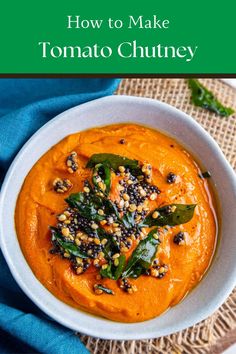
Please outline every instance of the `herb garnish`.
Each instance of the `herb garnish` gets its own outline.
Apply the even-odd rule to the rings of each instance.
[[[97,213],[98,208],[102,206],[103,204],[102,199],[98,196],[96,194],[90,193],[89,194],[82,192],[78,192],[80,193],[75,193],[70,195],[66,200],[67,203],[73,208],[77,209],[79,214],[84,217],[92,220],[99,221],[103,220],[105,216],[102,216]]]
[[[100,275],[105,278],[109,278],[114,280],[118,280],[120,277],[123,271],[125,265],[126,259],[125,255],[121,255],[119,256],[121,257],[117,258],[118,264],[116,267],[114,264],[115,263],[111,261],[110,260],[106,269],[101,269],[100,271]]]
[[[145,227],[158,226],[173,226],[187,223],[191,220],[193,216],[194,210],[196,206],[195,204],[190,205],[180,204],[173,204],[158,208],[151,212],[143,221],[141,225],[142,227],[147,226]],[[157,212],[157,218],[152,217],[155,212]]]
[[[113,255],[119,252],[120,250],[119,246],[114,237],[113,234],[105,232],[105,230],[101,228],[98,228],[94,233],[99,237],[100,241],[106,240],[106,242],[103,248],[103,252],[105,253],[105,258],[108,260],[112,258],[112,254]]]
[[[157,239],[159,238],[154,238],[153,235],[158,235],[158,233],[157,229],[153,229],[144,240],[140,241],[140,242],[132,254],[124,271],[122,274],[122,278],[129,278],[127,277],[136,278],[138,277],[142,274],[151,266],[152,262],[155,257],[157,251],[157,247],[160,243],[161,242]]]
[[[106,287],[101,284],[97,284],[94,286],[95,290],[98,289],[107,294],[114,295],[114,292],[110,289]]]
[[[86,166],[88,168],[93,168],[95,165],[100,164],[104,164],[104,163],[112,169],[117,170],[119,166],[124,166],[124,167],[133,169],[137,168],[139,164],[137,160],[132,160],[126,157],[114,154],[104,153],[102,154],[96,154],[92,155],[88,162]]]
[[[188,83],[190,88],[192,91],[192,96],[191,98],[193,103],[196,105],[213,112],[221,116],[223,116],[227,117],[234,113],[234,110],[231,108],[223,106],[214,96],[212,92],[211,92],[197,80],[195,79],[188,79]]]
[[[57,228],[51,227],[50,228],[52,235],[52,241],[57,241],[57,243],[61,246],[63,250],[71,255],[82,258],[87,259],[88,257],[88,255],[81,251],[79,247],[74,244],[75,243],[63,241],[63,237],[62,236],[59,232]]]
[[[133,212],[128,212],[124,214],[122,220],[122,224],[123,222],[124,226],[128,228],[136,226],[135,225],[135,213]]]
[[[160,190],[151,183],[152,166],[146,163],[142,165],[136,160],[132,160],[118,155],[110,154],[95,154],[88,160],[87,167],[92,169],[91,184],[87,179],[84,183],[84,191],[71,194],[66,200],[68,207],[58,218],[57,227],[51,227],[52,241],[54,246],[53,253],[57,253],[70,260],[73,270],[78,274],[84,273],[91,264],[98,268],[100,277],[122,282],[120,287],[130,293],[136,291],[134,285],[130,284],[127,278],[136,278],[143,274],[150,274],[160,279],[167,273],[168,266],[160,266],[154,262],[160,240],[158,227],[173,226],[186,223],[192,219],[196,205],[172,204],[155,209],[148,213],[147,205],[149,201],[157,200]],[[115,173],[119,181],[119,195],[118,200],[114,201],[110,199],[112,179]],[[111,294],[112,290],[106,288],[100,284],[96,285],[96,295],[105,292]],[[134,242],[139,242],[127,262],[126,254],[131,248]],[[152,229],[146,237],[142,229],[147,227]]]
[[[93,183],[96,188],[105,194],[108,195],[110,191],[111,183],[111,172],[109,167],[105,164],[100,163],[96,165],[95,165],[93,173]]]

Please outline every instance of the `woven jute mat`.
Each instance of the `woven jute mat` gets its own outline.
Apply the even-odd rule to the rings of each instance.
[[[177,333],[151,340],[125,341],[103,340],[85,336],[80,336],[83,341],[91,353],[100,354],[134,354],[159,353],[163,354],[170,353],[188,353],[192,354],[199,353],[211,353],[211,347],[231,330],[236,329],[236,289],[223,305],[212,316],[192,327]],[[176,107],[190,115],[200,123],[212,136],[217,142],[234,169],[236,169],[236,115],[226,118],[218,117],[214,114],[192,105],[190,101],[190,93],[185,79],[132,79],[126,79],[122,81],[116,93],[120,95],[129,95],[149,97],[165,102]],[[207,86],[211,91],[215,93],[222,103],[235,109],[236,111],[236,91],[219,80],[215,79],[205,79],[200,81]]]

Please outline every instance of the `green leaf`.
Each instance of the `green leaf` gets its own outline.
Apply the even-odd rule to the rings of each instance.
[[[109,278],[114,280],[118,280],[120,277],[123,271],[125,265],[126,259],[125,255],[120,255],[119,259],[118,257],[119,262],[118,266],[115,266],[112,261],[110,261],[107,268],[105,269],[101,269],[100,272],[101,276],[105,278]]]
[[[124,214],[122,218],[120,216],[117,207],[114,202],[113,202],[109,199],[105,199],[103,200],[104,210],[105,214],[109,216],[110,215],[114,214],[115,215],[117,219],[116,221],[121,224],[123,224],[126,228],[130,228],[135,226],[135,213],[133,212],[128,212]]]
[[[95,232],[96,232],[101,242],[103,239],[107,239],[107,243],[105,244],[104,249],[105,258],[108,260],[110,260],[114,254],[119,252],[120,251],[119,247],[112,234],[108,233],[104,230],[102,228],[98,228]]]
[[[114,280],[118,280],[120,277],[123,271],[124,267],[125,267],[126,259],[125,255],[120,255],[119,259],[118,257],[119,262],[118,266],[116,268],[114,275]]]
[[[105,217],[98,214],[97,212],[100,207],[102,207],[102,199],[92,193],[87,194],[82,192],[78,192],[80,193],[75,193],[70,195],[66,200],[70,207],[75,208],[77,209],[79,214],[84,217],[90,220],[99,221],[103,220]]]
[[[103,198],[102,200],[102,204],[104,208],[104,211],[107,216],[111,216],[113,214],[118,218],[116,219],[120,219],[119,213],[117,207],[114,202],[111,201],[111,200],[107,198]]]
[[[113,295],[114,295],[114,292],[110,289],[106,287],[101,284],[97,284],[96,287],[96,289],[99,289],[108,294]]]
[[[108,264],[107,268],[106,269],[102,269],[101,267],[100,271],[100,275],[105,278],[108,278],[113,279],[112,264],[111,260]]]
[[[79,193],[74,193],[70,194],[70,195],[66,200],[66,202],[72,206],[72,207],[76,207],[77,205],[77,203],[83,203],[85,199],[85,194],[82,192],[77,192]]]
[[[84,258],[84,259],[88,258],[88,255],[81,251],[80,251],[79,247],[74,244],[70,242],[61,241],[59,238],[57,241],[62,248],[67,252],[77,257]]]
[[[86,167],[89,168],[93,168],[95,165],[100,164],[104,164],[104,163],[110,168],[116,171],[120,165],[131,169],[137,169],[139,164],[137,160],[133,160],[129,159],[129,158],[114,154],[104,153],[100,153],[102,154],[96,154],[92,155],[87,163]]]
[[[172,205],[163,206],[165,207],[155,209],[155,210],[148,214],[148,216],[143,220],[141,224],[138,225],[141,227],[162,226],[173,226],[187,223],[188,222],[192,219],[196,205],[197,204],[189,204],[191,205],[183,204],[170,204]],[[158,212],[159,216],[156,219],[152,217],[152,216],[155,211]],[[172,212],[168,213],[168,209],[176,209]]]
[[[104,193],[106,195],[108,195],[110,191],[111,183],[111,172],[109,167],[105,164],[100,163],[96,165],[95,165],[93,173],[93,182],[97,189]],[[102,182],[103,182],[106,187],[105,191],[100,188],[99,186],[99,182],[97,182],[97,178],[100,177],[101,181]]]
[[[70,195],[66,200],[70,207],[77,209],[78,213],[83,217],[87,218],[89,220],[93,220],[98,222],[105,219],[108,216],[114,215],[117,222],[123,225],[128,228],[133,227],[135,224],[134,217],[134,213],[127,213],[121,218],[116,205],[113,201],[106,197],[102,197],[98,196],[92,191],[88,194],[81,192]],[[98,214],[98,209],[102,208],[104,212],[102,216]]]
[[[149,269],[156,254],[158,245],[159,245],[160,241],[154,238],[153,235],[156,233],[158,233],[157,229],[153,229],[144,240],[140,241],[140,242],[132,254],[124,271],[122,274],[122,278],[129,278],[127,277],[136,278],[138,277],[142,274],[148,269]]]
[[[60,233],[57,228],[51,227],[50,228],[52,234],[52,238],[53,242],[55,239],[57,242],[65,251],[74,256],[86,259],[88,258],[88,255],[80,250],[79,246],[78,246],[71,242],[63,241],[63,237]]]
[[[198,80],[194,79],[189,79],[188,82],[189,86],[192,91],[192,102],[196,105],[213,112],[221,116],[225,116],[228,117],[235,111],[231,108],[223,106],[214,96],[211,92],[204,87]]]
[[[126,212],[121,220],[124,225],[126,228],[130,228],[135,226],[135,213],[133,212]]]
[[[70,195],[66,200],[70,207],[77,209],[78,213],[83,217],[87,218],[89,220],[93,220],[98,222],[105,219],[108,216],[114,214],[118,222],[122,222],[120,218],[118,210],[115,204],[111,200],[106,197],[102,197],[98,196],[92,190],[89,194],[81,192]],[[98,215],[98,209],[104,209],[104,215]]]

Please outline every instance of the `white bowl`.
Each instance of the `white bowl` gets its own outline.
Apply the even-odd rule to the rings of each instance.
[[[0,203],[0,223],[1,247],[6,260],[14,278],[22,289],[36,305],[52,318],[67,327],[79,332],[106,339],[144,339],[167,335],[193,325],[211,315],[225,300],[235,286],[236,274],[236,232],[236,183],[235,174],[216,143],[205,130],[198,125],[193,119],[182,112],[166,104],[151,99],[126,96],[110,96],[75,107],[61,114],[46,124],[26,143],[17,156],[9,169],[2,187]],[[97,317],[70,307],[53,296],[34,276],[21,251],[16,235],[14,221],[14,213],[17,197],[26,176],[37,160],[53,145],[69,134],[96,126],[122,122],[133,122],[147,125],[165,132],[174,137],[199,159],[206,169],[211,171],[212,181],[216,188],[220,207],[221,227],[221,239],[217,251],[210,269],[197,287],[180,303],[159,317],[140,323],[120,323]]]

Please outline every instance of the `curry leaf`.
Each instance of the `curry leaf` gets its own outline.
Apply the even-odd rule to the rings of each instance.
[[[113,290],[110,289],[106,287],[101,284],[97,284],[95,288],[98,289],[99,289],[108,294],[113,295],[114,295],[114,294]]]
[[[105,214],[109,216],[113,215],[118,219],[120,219],[119,213],[117,207],[114,202],[107,198],[103,198],[102,201],[104,209]]]
[[[122,222],[126,228],[130,228],[135,226],[135,213],[133,212],[129,212],[125,213],[122,219],[121,218]]]
[[[105,164],[100,163],[96,165],[95,165],[93,173],[93,182],[95,186],[105,194],[108,195],[110,190],[111,184],[111,172],[109,167]],[[105,185],[105,190],[100,187],[99,180]]]
[[[119,262],[118,266],[116,268],[114,275],[114,279],[117,280],[119,279],[123,271],[125,265],[126,259],[125,255],[120,255],[119,259],[118,257]]]
[[[66,200],[70,207],[77,209],[80,216],[87,218],[89,220],[93,220],[98,222],[104,219],[108,216],[111,216],[116,219],[116,221],[128,228],[133,227],[135,224],[134,217],[134,213],[129,212],[121,218],[116,205],[113,201],[106,197],[101,197],[92,192],[88,194],[82,192],[78,192],[80,193],[71,194]],[[98,215],[98,209],[102,208],[104,212],[104,215]]]
[[[107,260],[110,260],[114,254],[119,252],[120,251],[119,247],[112,234],[108,233],[103,229],[102,228],[98,228],[95,232],[96,232],[100,240],[106,239],[107,241],[107,242],[104,247],[104,251],[105,257]]]
[[[199,106],[215,113],[221,116],[225,116],[227,117],[231,115],[235,111],[231,108],[229,108],[224,106],[215,98],[213,94],[202,85],[198,80],[194,79],[190,79],[188,80],[189,86],[192,91],[192,102],[197,106]]]
[[[103,269],[101,267],[100,271],[100,275],[105,278],[108,278],[113,279],[112,267],[112,262],[110,261],[107,266],[107,268]]]
[[[104,216],[99,215],[97,211],[102,206],[102,202],[101,198],[100,198],[94,194],[88,194],[81,192],[73,194],[71,194],[66,200],[66,201],[72,208],[76,208],[77,209],[79,214],[84,217],[88,219],[96,221],[100,221],[104,219]]]
[[[89,168],[93,168],[95,165],[100,164],[104,164],[104,163],[110,168],[114,170],[117,170],[119,166],[122,166],[133,169],[137,169],[139,164],[137,160],[133,160],[119,155],[106,153],[102,153],[100,154],[96,154],[92,155],[87,163],[86,167]]]
[[[118,257],[119,264],[118,262],[118,266],[115,266],[112,261],[109,262],[107,268],[105,269],[101,269],[100,272],[101,276],[105,278],[109,278],[114,280],[118,280],[120,277],[123,271],[125,264],[126,259],[125,255],[120,255],[119,259]]]
[[[183,204],[170,204],[172,205],[168,205],[161,208],[156,209],[150,213],[148,215],[142,222],[139,226],[141,227],[162,226],[173,226],[183,224],[188,222],[192,219],[196,205],[197,204],[189,204],[191,205]],[[153,218],[153,213],[155,212],[159,213],[157,218]]]
[[[65,199],[68,204],[73,208],[77,209],[79,214],[89,220],[100,221],[106,218],[106,216],[112,216],[118,219],[119,223],[121,221],[118,210],[114,202],[106,197],[102,197],[97,195],[92,191],[88,194],[81,192],[72,194],[66,199]],[[99,215],[97,210],[102,208],[104,211],[104,215]]]
[[[140,242],[133,253],[132,254],[124,271],[122,274],[122,278],[129,278],[127,277],[136,278],[138,277],[142,274],[151,266],[152,262],[155,257],[157,250],[157,248],[160,242],[160,241],[152,236],[158,233],[157,229],[153,229],[144,240],[140,241]]]
[[[82,251],[80,249],[78,246],[71,242],[64,241],[62,236],[58,230],[57,228],[51,227],[52,239],[53,241],[57,240],[56,241],[65,251],[74,256],[82,258],[88,258],[88,255]]]
[[[74,244],[70,242],[66,242],[59,239],[57,241],[62,248],[67,252],[74,256],[82,258],[88,258],[88,255],[83,252]]]

